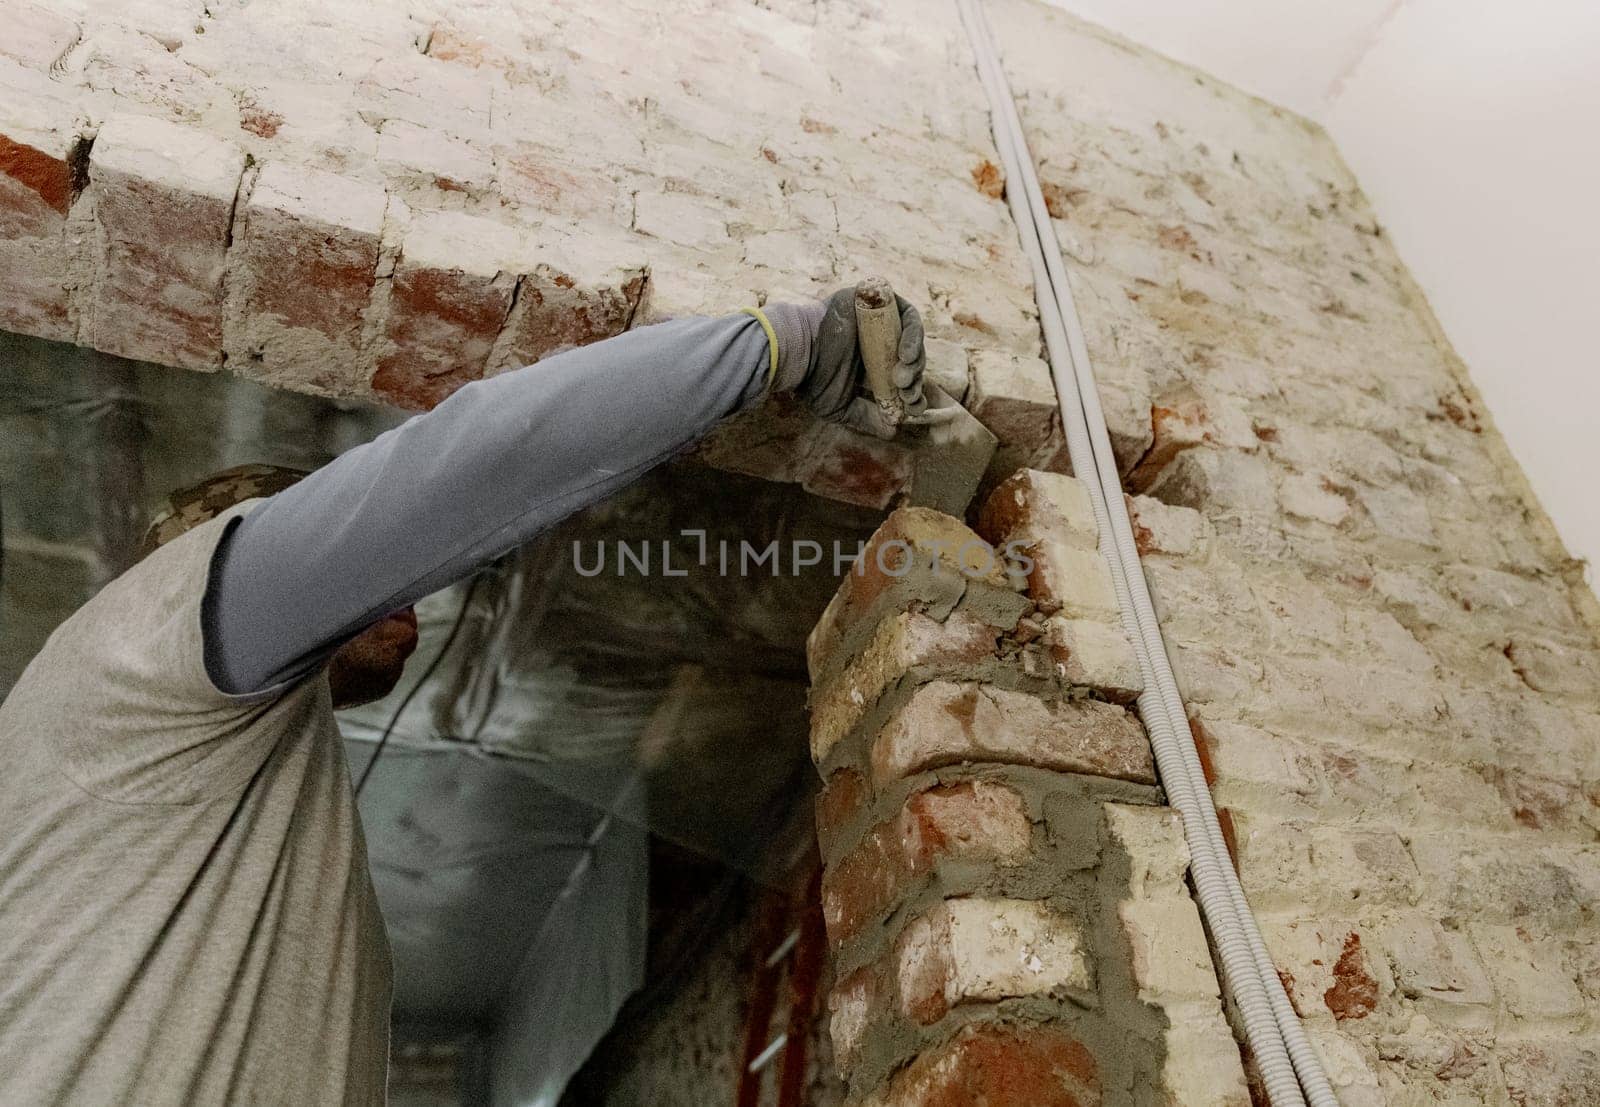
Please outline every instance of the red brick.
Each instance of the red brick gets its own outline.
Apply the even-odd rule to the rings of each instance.
[[[894,613],[915,609],[942,620],[973,585],[1011,591],[1000,561],[988,543],[954,517],[922,507],[902,507],[891,514],[869,539],[858,561],[852,567],[806,642],[811,679],[822,682],[862,647],[878,621]],[[1019,598],[997,596],[1012,622],[1027,605]]]
[[[1209,425],[1205,402],[1191,391],[1186,390],[1164,398],[1152,406],[1153,443],[1139,463],[1128,476],[1126,485],[1137,493],[1147,489],[1166,466],[1181,452],[1207,440]]]
[[[402,406],[425,410],[437,405],[463,384],[479,379],[511,298],[511,285],[455,271],[429,268],[409,268],[396,272],[391,295],[392,315],[386,332],[392,351],[380,358],[371,383],[375,392]]]
[[[863,776],[853,769],[846,768],[833,772],[816,800],[816,818],[821,845],[825,856],[831,853],[833,840],[854,822],[869,800],[871,793]]]
[[[597,259],[586,266],[567,261],[543,262],[522,278],[514,310],[505,324],[505,338],[489,368],[493,371],[524,366],[551,355],[620,334],[630,326],[645,286],[643,263]],[[541,242],[541,254],[548,252]]]
[[[953,1040],[922,1055],[866,1101],[866,1107],[1096,1107],[1101,1103],[1099,1069],[1089,1049],[1063,1030],[1047,1026],[992,1024],[966,1026]]]
[[[811,447],[812,438],[819,433],[821,426],[792,394],[780,393],[748,411],[724,421],[703,440],[695,452],[710,467],[749,475],[775,482],[797,483],[815,462]]]
[[[1088,490],[1073,477],[1025,469],[1008,478],[988,497],[980,515],[979,530],[996,547],[1016,546],[1033,561],[1026,580],[1029,596],[1070,618],[1090,618],[1114,624],[1118,619],[1116,599],[1108,564],[1098,550],[1098,530]]]
[[[1005,188],[1004,172],[992,162],[985,158],[970,170],[974,185],[985,195],[998,200],[1003,196]]]
[[[53,156],[25,142],[0,134],[0,178],[5,181],[5,191],[0,194],[0,231],[9,237],[49,233],[60,227],[60,218],[67,213],[72,191],[72,169],[66,157]]]
[[[1220,832],[1231,863],[1237,874],[1239,870],[1239,856],[1237,834],[1234,822],[1232,808],[1218,807],[1216,813]]]
[[[948,676],[960,677],[994,657],[1001,631],[958,610],[942,623],[917,612],[905,613],[879,623],[869,644],[834,678],[813,688],[811,707],[811,748],[814,761],[820,765],[837,745],[860,721],[885,690],[917,670],[931,677]]]
[[[278,163],[264,166],[252,188],[230,254],[229,309],[226,346],[230,358],[260,379],[345,396],[361,388],[360,348],[364,321],[375,279],[387,198],[381,188],[317,171]]]
[[[66,216],[75,194],[75,166],[84,145],[75,128],[61,129],[51,125],[60,113],[48,97],[9,87],[0,91],[0,329],[61,341],[74,341],[77,331],[68,309],[69,253],[71,247],[65,235]]]
[[[94,311],[87,340],[95,349],[125,357],[192,369],[217,369],[222,361],[223,279],[234,204],[245,160],[241,149],[199,130],[146,117],[120,116],[103,123],[91,153],[89,172],[99,233]]]
[[[56,341],[71,342],[77,337],[70,310],[60,251],[36,248],[39,240],[20,239],[0,240],[0,329]]]
[[[823,881],[823,910],[830,938],[836,947],[859,934],[866,925],[887,912],[916,878],[928,872],[937,861],[950,856],[1014,864],[1026,857],[1031,839],[1031,826],[1021,797],[1007,786],[993,782],[976,781],[935,787],[909,797],[898,814],[873,828],[853,850],[828,869]]]
[[[804,490],[823,497],[877,510],[885,509],[910,482],[913,464],[913,451],[905,442],[873,439],[832,423],[818,425],[798,478]]]
[[[880,787],[897,778],[931,768],[968,761],[1012,763],[1154,784],[1153,758],[1143,728],[1125,708],[1093,699],[1050,703],[1035,696],[975,684],[938,681],[922,686],[883,728],[874,742],[871,757],[874,778]]]
[[[482,377],[509,311],[516,282],[511,256],[517,245],[513,231],[486,219],[447,213],[421,215],[408,233],[391,282],[383,345],[371,383],[373,390],[403,407],[432,408],[465,383]]]
[[[1345,938],[1340,955],[1332,970],[1335,983],[1324,992],[1324,1002],[1337,1020],[1360,1019],[1370,1015],[1378,1003],[1379,985],[1365,965],[1359,935],[1352,931]]]
[[[1023,469],[1006,479],[987,498],[981,510],[977,530],[996,547],[1015,542],[1032,547],[1048,539],[1066,546],[1092,550],[1098,546],[1098,529],[1089,492],[1082,482],[1063,474]]]

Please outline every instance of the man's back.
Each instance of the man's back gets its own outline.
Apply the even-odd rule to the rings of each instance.
[[[165,546],[115,582],[58,629],[0,708],[0,1103],[382,1102],[386,1073],[390,984],[389,958],[325,677],[248,697],[225,697],[210,684],[203,662],[200,611],[211,554],[233,511]]]
[[[229,470],[154,531],[181,533],[108,587],[57,631],[0,708],[0,1103],[372,1103],[384,1097],[391,980],[389,958],[332,710],[331,674],[343,704],[386,694],[415,642],[415,619],[403,610],[687,448],[719,422],[775,390],[795,392],[818,416],[888,438],[878,401],[868,396],[850,288],[821,304],[774,304],[719,318],[685,318],[642,328],[464,386],[440,404],[256,504],[242,521],[236,508],[185,533],[182,528],[234,502],[260,466]],[[897,298],[903,331],[892,378],[901,408],[922,411],[923,333],[915,308]]]

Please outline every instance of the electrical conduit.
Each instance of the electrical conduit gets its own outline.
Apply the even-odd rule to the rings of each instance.
[[[1283,1107],[1337,1107],[1337,1101],[1272,964],[1228,855],[1143,573],[1078,315],[1014,100],[1002,70],[987,18],[976,0],[957,0],[992,110],[996,144],[1006,172],[1008,203],[1033,269],[1042,326],[1074,473],[1088,487],[1126,630],[1138,656],[1146,688],[1137,700],[1169,802],[1181,814],[1199,905],[1219,954],[1224,984],[1243,1021],[1245,1037],[1272,1103]]]

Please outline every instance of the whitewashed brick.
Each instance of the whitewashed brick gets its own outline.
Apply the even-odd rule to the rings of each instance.
[[[1033,545],[1031,551],[1034,567],[1029,580],[1031,593],[1037,598],[1058,605],[1058,614],[1068,619],[1097,621],[1120,626],[1118,604],[1109,567],[1104,556],[1096,550],[1070,546],[1051,536]]]
[[[1003,475],[1033,462],[1058,433],[1059,415],[1056,396],[1048,366],[1036,356],[1017,356],[999,351],[976,350],[970,360],[971,385],[967,406],[996,436],[1000,444],[993,470]]]
[[[1423,915],[1406,915],[1381,928],[1382,941],[1392,960],[1396,982],[1402,994],[1417,1003],[1431,1018],[1450,1025],[1489,1025],[1493,1017],[1489,1007],[1495,999],[1494,989],[1466,934],[1446,929]]]
[[[1176,999],[1217,998],[1217,981],[1197,909],[1188,896],[1175,894],[1164,897],[1126,901],[1117,908],[1123,931],[1132,953],[1132,971],[1143,1000],[1164,1003]]]
[[[0,39],[0,56],[8,57],[32,69],[47,71],[80,38],[80,26],[69,18],[26,0],[12,0],[5,9],[5,34]]]
[[[1217,778],[1214,789],[1227,792],[1239,786],[1260,786],[1276,794],[1312,795],[1316,790],[1315,765],[1313,756],[1293,743],[1266,731],[1241,724],[1205,719],[1202,729],[1209,740],[1207,747]]]
[[[1552,939],[1536,939],[1529,935],[1525,927],[1490,925],[1470,927],[1473,942],[1503,1003],[1512,1014],[1527,1020],[1576,1018],[1584,1012],[1584,1000],[1576,985],[1573,971],[1565,961],[1560,943]]]
[[[1270,466],[1257,456],[1198,447],[1179,454],[1148,489],[1148,494],[1167,502],[1202,510],[1209,513],[1219,510],[1274,514],[1279,506]]]
[[[1102,806],[1108,837],[1128,858],[1130,865],[1129,894],[1132,899],[1165,898],[1181,893],[1190,858],[1180,819],[1176,810],[1108,803]]]
[[[953,342],[937,339],[927,339],[925,343],[926,357],[926,377],[958,401],[965,399],[968,389],[968,354],[964,348]]]
[[[1311,1025],[1306,1028],[1308,1037],[1322,1063],[1330,1084],[1343,1107],[1386,1107],[1387,1101],[1380,1088],[1378,1078],[1369,1065],[1360,1048],[1351,1037],[1319,1025]]]
[[[1164,554],[1182,557],[1196,553],[1205,541],[1207,529],[1203,516],[1193,509],[1169,505],[1147,496],[1128,496],[1126,500],[1137,545],[1141,555]]]
[[[1093,619],[1073,619],[1057,616],[1047,620],[1046,630],[1058,678],[1070,685],[1091,688],[1116,703],[1128,703],[1136,699],[1144,687],[1142,671],[1133,649],[1120,626]]]
[[[1331,487],[1328,478],[1317,474],[1292,473],[1285,477],[1280,488],[1280,500],[1285,511],[1289,515],[1312,520],[1337,527],[1351,514],[1350,502]]]
[[[1180,1003],[1167,1006],[1165,1012],[1171,1024],[1163,1039],[1164,1057],[1159,1094],[1154,1101],[1168,1107],[1247,1107],[1252,1103],[1239,1057],[1238,1046],[1214,999],[1206,1002]]]
[[[732,241],[727,226],[729,214],[726,208],[718,202],[680,192],[667,191],[655,192],[642,191],[635,197],[634,226],[641,233],[685,246],[704,248],[720,246]]]
[[[950,1008],[964,1001],[992,1001],[1065,989],[1090,990],[1094,984],[1094,970],[1087,945],[1076,921],[1042,903],[1023,900],[958,899],[946,901],[910,923],[896,943],[896,973],[900,1007],[907,1016],[924,1023],[934,1021]]]

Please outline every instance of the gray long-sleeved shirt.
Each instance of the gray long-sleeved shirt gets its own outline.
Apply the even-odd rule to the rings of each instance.
[[[434,409],[343,455],[241,518],[220,545],[211,568],[204,615],[206,666],[218,688],[234,695],[259,691],[302,678],[367,625],[460,578],[583,507],[598,501],[699,439],[725,417],[757,402],[767,387],[773,349],[760,322],[750,315],[675,320],[637,330],[463,387]],[[764,309],[775,331],[780,384],[804,374],[823,305],[771,305]]]
[[[304,678],[349,636],[628,481],[763,394],[775,347],[779,388],[805,378],[819,306],[768,310],[776,341],[750,316],[687,320],[644,329],[477,384],[253,508],[235,508],[165,544],[106,587],[57,629],[0,706],[0,1104],[383,1103],[392,984],[390,957],[327,681]]]

